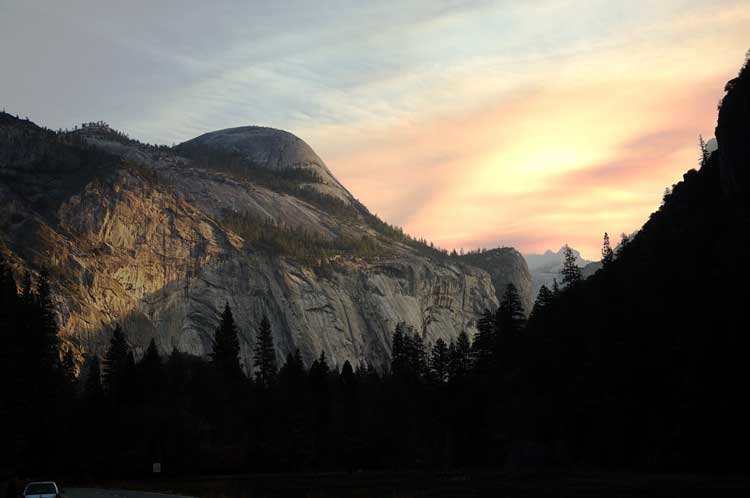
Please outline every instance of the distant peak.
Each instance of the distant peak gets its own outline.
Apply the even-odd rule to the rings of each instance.
[[[564,255],[566,247],[566,245],[562,245],[556,254],[559,255]],[[573,248],[568,245],[567,247],[569,248],[576,257],[580,257],[580,252],[577,250]]]

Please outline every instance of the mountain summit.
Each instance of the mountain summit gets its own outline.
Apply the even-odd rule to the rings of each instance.
[[[253,172],[261,169],[287,176],[296,172],[308,175],[310,179],[317,180],[308,183],[309,187],[323,194],[335,197],[349,204],[354,204],[354,198],[332,174],[323,161],[305,141],[288,132],[272,128],[253,126],[246,126],[210,132],[178,145],[175,149],[177,153],[189,157],[222,157],[222,162],[213,161],[209,162],[220,168],[228,168],[233,162],[251,176]]]
[[[78,355],[104,352],[115,324],[121,323],[136,354],[142,353],[152,337],[161,351],[176,349],[204,356],[213,349],[213,336],[226,302],[231,306],[240,334],[240,355],[246,370],[250,370],[257,329],[263,317],[269,318],[279,359],[298,348],[308,364],[323,351],[333,363],[367,363],[381,369],[390,360],[392,332],[400,321],[415,328],[428,344],[440,338],[449,341],[463,331],[473,334],[479,314],[498,305],[494,282],[513,283],[524,293],[530,278],[521,256],[514,251],[480,267],[412,238],[374,216],[337,181],[325,164],[304,141],[287,132],[259,127],[243,127],[208,133],[173,148],[145,145],[101,123],[90,123],[73,131],[54,132],[5,114],[0,117],[0,248],[19,279],[27,269],[33,276],[46,265],[55,278],[54,297],[64,345]],[[487,264],[513,265],[509,273]],[[504,274],[504,281],[490,276]]]

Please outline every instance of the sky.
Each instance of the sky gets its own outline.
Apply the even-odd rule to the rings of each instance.
[[[0,107],[54,129],[100,119],[146,143],[175,144],[209,131],[252,124],[289,130],[310,144],[349,191],[383,219],[446,248],[513,246],[524,252],[539,252],[568,243],[590,259],[598,259],[602,235],[636,231],[660,203],[664,190],[698,162],[698,136],[712,137],[725,82],[735,76],[750,45],[750,4],[749,0],[573,1],[276,1],[131,1],[127,2],[0,0]]]

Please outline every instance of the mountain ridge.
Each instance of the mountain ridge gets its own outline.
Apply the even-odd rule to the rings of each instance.
[[[312,173],[315,177],[307,185],[323,194],[335,197],[348,204],[352,204],[356,202],[352,195],[334,176],[324,162],[306,142],[292,133],[274,128],[259,126],[242,126],[207,132],[178,145],[173,149],[179,154],[194,158],[202,153],[207,154],[225,153],[235,158],[248,169],[261,168],[278,173],[291,170],[302,170]]]
[[[554,279],[561,280],[560,272],[563,266],[564,254],[565,247],[563,244],[557,252],[547,249],[543,254],[528,253],[523,256],[528,265],[532,280],[531,292],[535,297],[543,285],[550,289],[553,288]],[[601,267],[600,262],[590,261],[582,258],[578,250],[571,248],[576,258],[576,264],[581,267],[583,276],[588,277]]]
[[[307,364],[324,351],[333,362],[353,361],[384,368],[390,354],[390,336],[398,321],[405,321],[421,332],[428,343],[440,338],[450,340],[462,331],[473,333],[479,313],[498,304],[490,274],[414,239],[374,217],[354,198],[333,197],[314,187],[319,178],[299,173],[292,160],[270,176],[230,150],[229,164],[221,162],[226,156],[203,154],[215,164],[180,155],[170,148],[145,145],[99,123],[71,132],[56,132],[26,125],[3,115],[0,139],[0,224],[5,254],[19,275],[47,264],[59,278],[56,300],[64,343],[78,355],[104,352],[114,322],[122,322],[138,354],[153,337],[164,352],[174,348],[202,356],[210,351],[213,331],[225,302],[230,302],[240,325],[242,358],[247,370],[251,369],[255,330],[263,314],[271,321],[279,358],[299,347]],[[525,265],[518,254],[521,279]],[[296,157],[288,151],[277,158]]]

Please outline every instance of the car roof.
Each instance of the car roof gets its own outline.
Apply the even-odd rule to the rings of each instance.
[[[36,484],[52,484],[56,486],[56,483],[52,481],[37,481],[35,482],[31,482],[27,484],[27,487]]]

